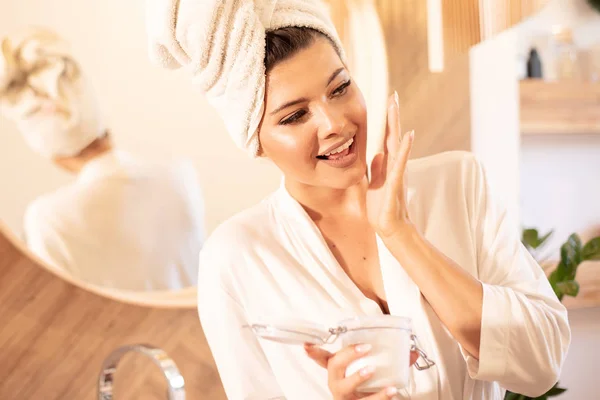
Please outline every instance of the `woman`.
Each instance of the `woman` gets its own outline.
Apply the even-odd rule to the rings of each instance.
[[[229,399],[356,399],[356,387],[374,374],[369,368],[346,378],[345,366],[369,352],[368,343],[332,353],[321,348],[290,346],[260,340],[241,327],[262,317],[294,317],[330,326],[345,317],[388,314],[410,316],[425,352],[437,362],[433,368],[412,373],[411,399],[502,399],[505,388],[528,395],[541,395],[556,382],[571,338],[565,311],[553,293],[541,269],[520,244],[519,236],[488,190],[484,172],[472,155],[458,151],[407,162],[414,137],[413,133],[401,135],[397,95],[390,99],[385,151],[374,158],[368,178],[365,154],[367,133],[365,105],[358,87],[353,83],[337,38],[324,14],[319,14],[323,24],[299,22],[309,0],[269,10],[266,20],[258,1],[255,10],[263,28],[254,25],[254,37],[264,41],[264,95],[259,89],[260,122],[254,131],[251,121],[244,140],[238,140],[232,121],[225,122],[242,146],[272,160],[285,176],[281,188],[262,202],[224,222],[209,238],[200,255],[199,314]],[[195,21],[195,29],[202,25],[202,17],[209,19],[214,32],[219,32],[219,20],[252,20],[231,2],[217,12],[198,6],[204,12],[191,16],[180,10],[173,37],[157,41],[162,52],[177,42],[178,60],[184,60],[181,51],[207,61],[207,53],[223,58],[220,76],[211,75],[198,78],[225,119],[235,118],[239,109],[252,116],[226,88],[215,96],[215,87],[234,87],[242,81],[233,71],[241,65],[228,66],[231,60],[257,65],[248,53],[218,52],[237,38],[214,36],[212,42],[192,43],[184,21]],[[373,400],[400,396],[392,387],[365,398]],[[300,17],[281,22],[293,6]],[[191,55],[189,65],[201,65]],[[258,145],[251,145],[255,132]],[[242,43],[235,48],[252,48]]]

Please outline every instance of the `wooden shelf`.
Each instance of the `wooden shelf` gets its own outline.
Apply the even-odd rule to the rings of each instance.
[[[600,261],[589,261],[581,264],[578,268],[576,279],[580,286],[580,291],[577,297],[564,296],[563,303],[569,310],[587,308],[600,307]],[[542,265],[546,273],[549,274],[555,267],[557,263],[552,263],[550,268],[549,265]]]
[[[520,104],[521,134],[526,135],[579,134],[600,134],[600,83],[570,82],[566,81],[558,82],[548,82],[540,80],[522,80],[520,84]]]

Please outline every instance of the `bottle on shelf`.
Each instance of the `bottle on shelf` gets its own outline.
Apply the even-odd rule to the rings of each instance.
[[[575,45],[573,38],[572,30],[568,28],[560,26],[553,27],[551,46],[551,49],[556,78],[558,80],[581,80],[581,75],[578,53],[578,49]]]
[[[527,62],[527,79],[539,79],[543,78],[543,73],[541,60],[539,55],[536,49],[532,48],[530,51],[529,56]]]

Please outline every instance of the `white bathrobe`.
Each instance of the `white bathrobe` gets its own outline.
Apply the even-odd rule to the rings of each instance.
[[[203,202],[193,166],[186,163],[174,163],[170,165],[150,164],[136,160],[123,152],[110,152],[87,162],[74,183],[36,199],[27,209],[24,222],[26,242],[30,250],[53,267],[66,270],[76,277],[93,284],[126,290],[153,290],[178,289],[195,285],[197,281],[197,257],[204,239],[204,217]]]
[[[466,353],[453,338],[421,296],[418,288],[379,239],[379,253],[386,295],[391,314],[412,317],[414,331],[428,356],[437,363],[425,372],[411,368],[411,398],[424,400],[503,399],[505,388],[525,394],[540,394],[555,384],[570,342],[570,334],[566,310],[556,298],[543,272],[521,244],[518,228],[495,203],[480,165],[470,153],[450,152],[409,162],[407,174],[409,211],[411,219],[430,242],[483,283],[484,292],[480,355],[479,361]],[[305,355],[302,346],[285,345],[256,338],[243,325],[260,318],[288,316],[333,326],[345,317],[382,314],[380,307],[361,292],[343,270],[330,251],[319,230],[303,209],[283,187],[258,205],[235,216],[223,224],[211,235],[201,252],[199,282],[199,315],[228,397],[233,400],[284,398],[288,400],[331,399],[326,372]]]

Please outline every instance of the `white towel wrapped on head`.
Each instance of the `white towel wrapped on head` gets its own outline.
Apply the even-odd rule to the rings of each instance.
[[[33,150],[47,157],[73,156],[78,154],[91,143],[106,133],[106,129],[98,113],[95,97],[90,86],[84,80],[78,64],[71,55],[65,41],[49,29],[35,27],[0,39],[0,112],[15,122],[27,142]]]
[[[192,73],[194,83],[200,85],[210,103],[215,107],[222,117],[230,134],[237,145],[256,157],[259,147],[257,128],[263,116],[266,77],[264,64],[266,40],[266,32],[286,27],[309,27],[321,32],[331,39],[343,59],[343,47],[326,7],[320,0],[147,0],[146,11],[150,57],[154,62],[168,69],[186,68]]]

